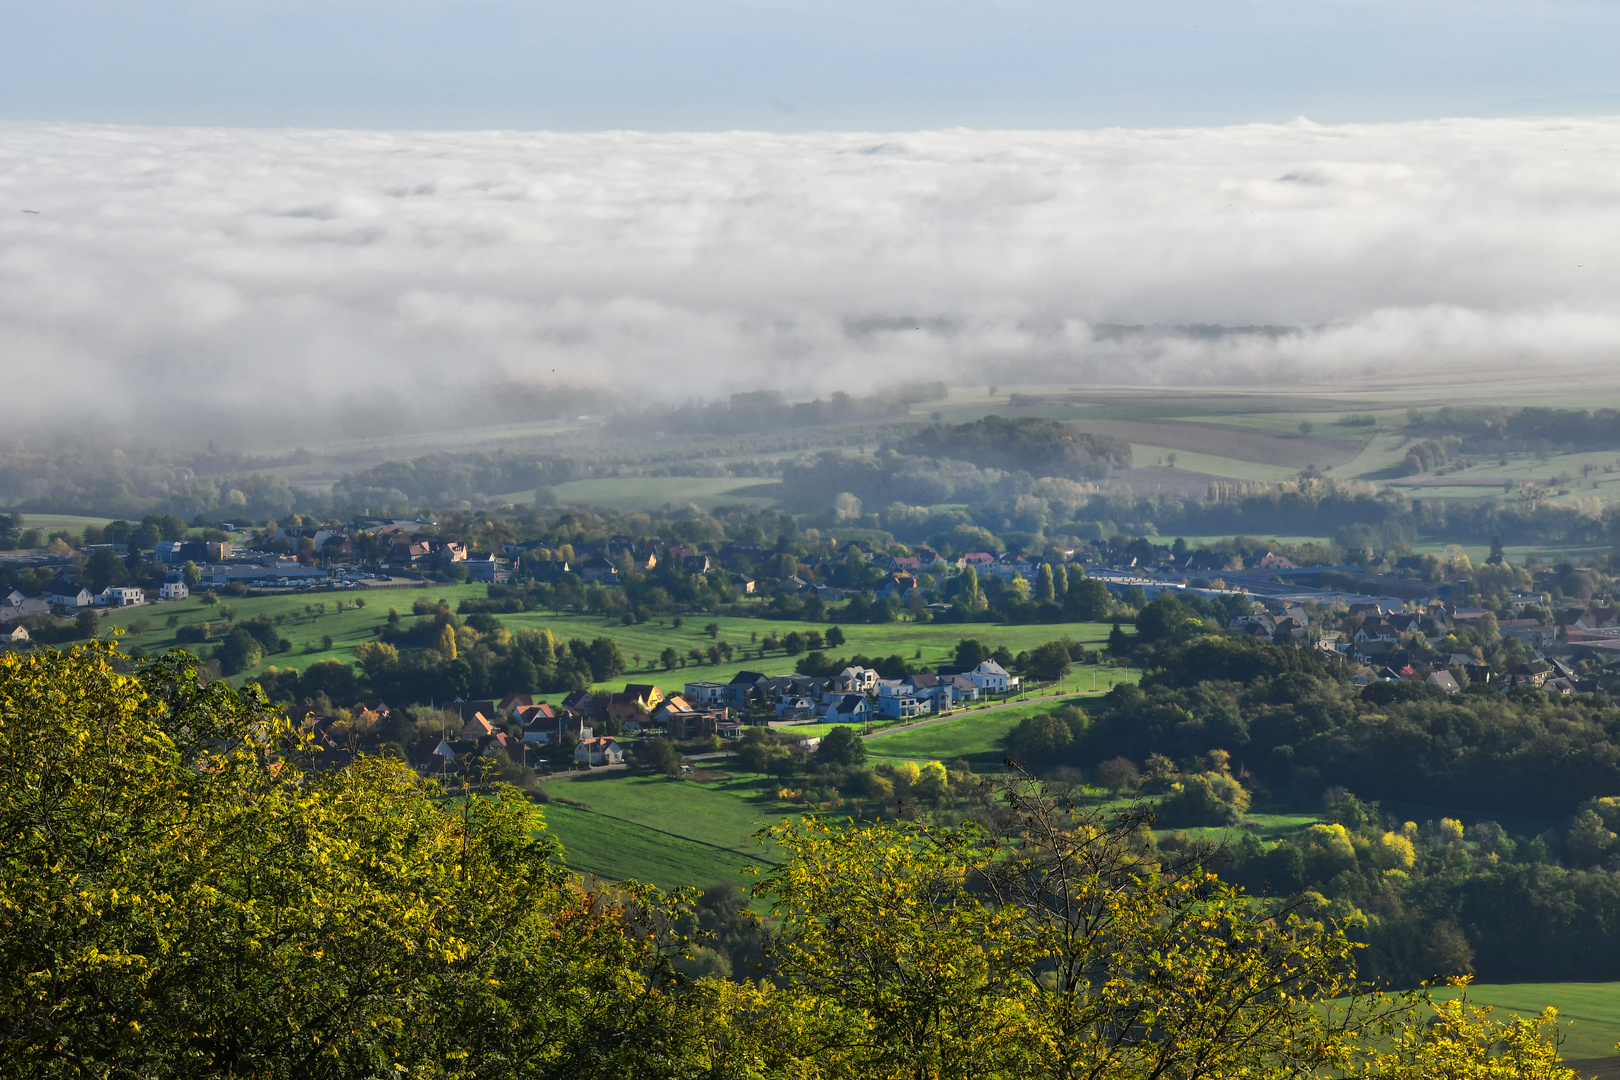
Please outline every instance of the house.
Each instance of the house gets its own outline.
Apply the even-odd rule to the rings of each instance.
[[[562,701],[561,705],[564,710],[584,716],[589,716],[594,710],[594,696],[590,691],[584,690],[570,692]]]
[[[495,735],[497,730],[492,720],[482,712],[475,712],[472,717],[467,720],[460,732],[461,738],[479,742]]]
[[[107,587],[98,594],[95,601],[98,606],[120,607],[144,605],[146,602],[144,589],[133,587]]]
[[[22,647],[30,642],[28,630],[21,623],[9,626],[0,625],[0,651]]]
[[[625,699],[634,701],[643,707],[646,711],[650,711],[665,698],[659,688],[651,684],[626,684],[622,695]]]
[[[688,701],[700,706],[706,706],[720,704],[728,685],[716,682],[700,681],[686,683],[684,689],[684,696]]]
[[[464,560],[468,571],[468,581],[473,582],[494,583],[502,567],[495,555],[491,554],[470,556]]]
[[[985,694],[1001,694],[1017,690],[1021,681],[1016,677],[1010,675],[996,661],[986,660],[970,671],[965,673]]]
[[[582,739],[575,748],[575,761],[589,766],[614,765],[622,763],[624,753],[613,737],[604,737]]]
[[[572,736],[576,741],[594,737],[595,727],[582,717],[556,714],[542,715],[537,711],[544,706],[530,706],[519,710],[517,720],[523,727],[523,742],[530,744],[548,744],[554,739]]]
[[[1458,693],[1462,688],[1448,671],[1437,671],[1430,674],[1425,681],[1428,685],[1437,687],[1448,693]]]
[[[743,724],[739,721],[731,720],[716,721],[714,733],[722,739],[740,739],[743,732]]]
[[[409,754],[409,762],[416,771],[422,775],[443,774],[456,760],[456,755],[445,740],[439,737],[430,736],[419,741]]]
[[[1511,669],[1508,686],[1529,686],[1540,690],[1554,673],[1553,665],[1544,660],[1534,660]]]
[[[857,667],[849,667],[833,676],[829,685],[829,693],[835,694],[856,693],[865,694],[874,690],[878,681],[878,673],[873,669]]]
[[[754,699],[764,700],[766,688],[770,681],[768,677],[760,673],[751,671],[743,671],[736,674],[726,686],[721,700],[740,706]]]
[[[817,708],[816,702],[813,698],[806,696],[799,697],[787,697],[779,700],[775,710],[776,718],[784,720],[807,719],[813,718],[816,714]]]
[[[735,573],[730,576],[730,584],[736,588],[745,595],[754,595],[756,588],[756,580],[742,573]]]
[[[473,720],[475,716],[480,715],[494,721],[500,714],[493,700],[466,701],[462,700],[440,704],[439,708],[456,715],[464,724]]]
[[[957,569],[964,570],[972,567],[981,578],[989,567],[993,567],[996,563],[995,556],[985,552],[972,552],[964,555],[957,561]]]
[[[829,705],[825,717],[827,722],[843,722],[858,723],[865,722],[870,713],[868,701],[863,694],[848,693],[843,695]]]
[[[670,726],[672,718],[690,715],[698,712],[680,695],[672,695],[659,703],[652,711],[652,719],[655,724],[666,727]]]
[[[497,711],[503,716],[512,716],[518,708],[536,705],[533,695],[529,693],[509,692],[500,701],[497,706]]]
[[[578,570],[580,576],[588,583],[594,583],[611,585],[619,582],[619,572],[616,565],[604,557],[598,556],[586,561]]]
[[[164,582],[160,590],[160,599],[165,601],[186,599],[189,595],[189,587],[182,581]]]
[[[928,704],[897,687],[896,692],[879,694],[875,711],[878,716],[894,719],[911,719],[923,715],[929,711]]]
[[[50,603],[57,606],[74,608],[95,606],[95,596],[87,589],[65,578],[57,578],[51,585],[48,591]]]

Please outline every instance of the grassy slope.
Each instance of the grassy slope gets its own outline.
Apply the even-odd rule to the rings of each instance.
[[[691,885],[703,887],[738,878],[745,867],[762,865],[757,859],[631,824],[618,819],[553,803],[544,809],[548,829],[563,842],[569,867],[612,880],[636,879],[669,888]]]
[[[1495,1007],[1498,1020],[1511,1013],[1529,1017],[1550,1005],[1557,1007],[1566,1040],[1560,1052],[1565,1059],[1579,1060],[1614,1056],[1616,1043],[1620,1041],[1620,982],[1612,983],[1538,983],[1477,985],[1469,988],[1468,995],[1480,1004]],[[1439,990],[1436,996],[1451,996],[1455,991]]]
[[[544,809],[549,828],[563,841],[572,867],[615,880],[634,878],[668,888],[687,885],[703,887],[737,878],[745,868],[762,866],[768,854],[751,839],[758,830],[798,811],[767,792],[756,791],[750,774],[730,774],[700,766],[692,778],[678,781],[627,774],[621,771],[572,774],[547,781],[550,794],[590,805],[590,812],[554,802]]]
[[[1078,704],[1083,708],[1092,694],[1087,693],[1061,701],[1049,701],[1017,706],[986,713],[970,710],[943,722],[880,737],[867,742],[868,755],[876,759],[899,758],[946,761],[965,757],[977,765],[997,763],[1006,754],[1001,739],[1024,717],[1050,711],[1066,703]],[[1141,673],[1133,669],[1102,668],[1099,686],[1111,679],[1115,682],[1135,682]]]
[[[1251,462],[1235,458],[1168,448],[1151,444],[1132,442],[1132,463],[1139,468],[1151,467],[1169,459],[1169,455],[1175,454],[1177,469],[1207,474],[1227,479],[1275,482],[1288,479],[1297,475],[1299,470],[1292,467]]]

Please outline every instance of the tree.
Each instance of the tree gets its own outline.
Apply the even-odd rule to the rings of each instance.
[[[805,636],[797,631],[790,631],[783,639],[782,646],[788,656],[797,656],[805,651]]]
[[[115,554],[107,550],[93,552],[87,561],[84,570],[85,584],[93,592],[99,592],[105,588],[123,586],[128,580],[128,571],[124,564]]]
[[[1075,573],[1070,575],[1068,592],[1064,602],[1065,615],[1075,620],[1091,622],[1105,619],[1112,607],[1112,599],[1106,587],[1101,581],[1081,576],[1081,571],[1077,568]]]
[[[1120,623],[1116,621],[1113,625],[1107,640],[1107,647],[1112,656],[1119,657],[1128,654],[1130,650],[1130,638],[1123,631]]]
[[[833,765],[850,767],[863,765],[866,760],[866,749],[864,741],[851,726],[837,726],[821,738],[816,754],[817,762],[824,766]]]
[[[970,669],[976,667],[990,657],[990,650],[980,642],[975,639],[963,639],[958,642],[955,650],[954,659],[955,666],[961,669]]]
[[[826,633],[825,638],[826,645],[831,648],[836,648],[845,644],[845,635],[841,628],[835,625],[830,627]]]
[[[636,752],[637,760],[655,771],[660,772],[671,778],[679,778],[684,759],[669,740],[659,736],[642,741]]]
[[[679,655],[676,649],[672,646],[667,646],[660,652],[659,662],[666,671],[673,670],[679,662]]]
[[[1298,425],[1299,432],[1302,437],[1308,437],[1314,429],[1313,423],[1309,421],[1301,421]]]
[[[1032,764],[1048,761],[1070,745],[1072,736],[1068,726],[1055,717],[1048,714],[1040,714],[1023,718],[1007,736],[1008,747],[1012,756],[1020,762]]]
[[[681,950],[672,932],[692,894],[671,899],[635,883],[595,892],[573,880],[532,804],[508,787],[449,802],[397,760],[361,757],[340,768],[307,773],[298,766],[305,754],[255,691],[199,680],[183,654],[141,663],[133,678],[116,673],[112,648],[99,645],[0,658],[0,819],[5,821],[0,901],[9,925],[0,939],[0,1071],[8,1075],[247,1076],[374,1077],[379,1061],[403,1075],[446,1075],[446,1062],[464,1075],[604,1078],[706,1070],[700,996],[687,1003],[669,960]]]
[[[1038,570],[1034,590],[1034,597],[1037,601],[1052,602],[1055,596],[1055,587],[1051,564],[1043,562]]]
[[[841,828],[819,818],[794,819],[766,831],[784,858],[754,886],[782,927],[771,954],[790,1012],[819,1017],[823,1062],[832,1075],[1063,1077],[1227,1076],[1303,1074],[1349,1064],[1371,1009],[1357,998],[1337,1010],[1313,1010],[1308,1003],[1350,994],[1352,945],[1330,925],[1263,909],[1191,862],[1156,856],[1144,850],[1145,813],[1112,820],[1050,795],[1025,774],[998,786],[1007,822],[992,834],[969,824],[951,830],[901,821]]]
[[[1055,682],[1066,676],[1072,668],[1072,661],[1067,644],[1062,641],[1052,641],[1037,647],[1029,652],[1025,669],[1038,680],[1045,682]]]

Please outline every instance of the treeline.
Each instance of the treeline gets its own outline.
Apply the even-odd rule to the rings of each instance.
[[[777,391],[736,392],[726,400],[702,404],[690,403],[682,407],[626,416],[615,421],[611,428],[621,433],[641,435],[648,431],[694,434],[767,432],[780,429],[828,426],[909,416],[910,405],[946,397],[947,385],[936,381],[897,388],[890,392],[857,397],[839,390],[826,399],[792,402]]]
[[[1546,453],[1613,450],[1620,451],[1620,410],[1610,408],[1590,410],[1531,407],[1516,409],[1488,408],[1465,408],[1446,406],[1427,414],[1415,410],[1408,416],[1409,428],[1429,434],[1456,437],[1469,453],[1538,452]]]
[[[990,789],[998,812],[991,827],[790,820],[768,830],[772,858],[748,898],[772,911],[775,932],[759,940],[757,982],[706,977],[700,948],[744,942],[749,917],[739,895],[668,893],[632,882],[590,885],[569,871],[538,807],[505,785],[447,791],[387,757],[358,757],[337,768],[306,772],[307,750],[247,692],[200,681],[178,656],[118,675],[126,661],[103,648],[0,659],[0,814],[7,823],[0,889],[0,1070],[15,1076],[238,1076],[562,1078],[707,1077],[717,1080],[835,1080],[899,1075],[950,1080],[1089,1076],[1308,1075],[1332,1071],[1393,1078],[1502,1076],[1571,1080],[1540,1021],[1496,1023],[1458,1003],[1440,1004],[1436,1023],[1415,998],[1343,1001],[1358,988],[1352,944],[1334,920],[1283,905],[1254,903],[1189,859],[1153,850],[1142,814],[1105,820],[1017,780]],[[953,777],[893,770],[871,782],[948,789]]]
[[[347,508],[371,508],[375,514],[390,509],[397,513],[422,506],[453,506],[465,501],[535,489],[535,503],[555,503],[555,496],[545,489],[553,485],[594,475],[593,466],[574,459],[557,457],[538,458],[476,453],[439,453],[404,461],[389,461],[360,472],[344,476],[333,485],[332,499],[335,505]]]

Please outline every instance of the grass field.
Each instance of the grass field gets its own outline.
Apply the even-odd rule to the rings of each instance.
[[[1495,1007],[1495,1019],[1503,1019],[1510,1013],[1528,1017],[1538,1013],[1547,1006],[1557,1007],[1565,1041],[1561,1049],[1562,1056],[1572,1061],[1615,1056],[1615,1044],[1620,1041],[1620,982],[1604,983],[1535,983],[1474,985],[1467,990],[1469,997],[1480,1004]],[[1452,997],[1456,991],[1436,990],[1436,997]]]
[[[1208,474],[1222,478],[1274,482],[1288,479],[1298,474],[1299,469],[1294,467],[1246,461],[1241,459],[1141,443],[1132,443],[1132,458],[1134,466],[1141,468],[1168,462],[1170,455],[1175,455],[1175,468],[1182,470]]]
[[[616,880],[632,878],[668,888],[686,885],[705,887],[726,880],[736,880],[744,868],[765,866],[770,854],[752,839],[755,831],[800,811],[777,798],[751,774],[738,774],[701,764],[683,780],[631,775],[621,771],[574,773],[547,780],[548,793],[591,806],[589,811],[553,802],[544,809],[548,826],[563,841],[571,867]]]
[[[1085,694],[1065,699],[1033,703],[989,712],[967,711],[939,723],[874,738],[867,741],[868,756],[877,759],[951,760],[964,757],[976,766],[998,764],[1007,752],[1001,740],[1024,717],[1046,712],[1070,703],[1084,707],[1091,694]],[[1133,682],[1140,678],[1140,672],[1133,669],[1102,668],[1102,682]]]
[[[81,533],[86,526],[105,526],[111,518],[55,514],[39,514],[29,513],[23,515],[25,528],[37,528],[47,532],[59,530],[64,530],[75,533]]]
[[[740,880],[744,867],[765,865],[758,859],[636,825],[612,817],[552,803],[543,811],[548,829],[562,842],[569,867],[615,881],[632,879],[651,883],[667,889],[690,885],[705,887],[728,880]]]

